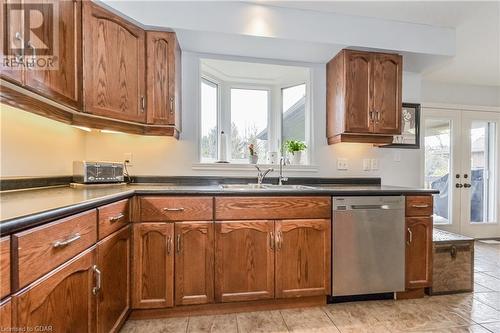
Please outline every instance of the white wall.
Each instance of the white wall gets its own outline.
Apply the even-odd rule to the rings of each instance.
[[[491,106],[500,106],[500,86],[485,86],[439,82],[436,81],[422,80],[422,101],[430,103],[440,103],[458,105],[468,105]]]
[[[0,103],[0,162],[0,177],[36,176],[55,176],[72,174],[72,161],[84,159],[85,148],[85,132],[68,125],[4,105]]]

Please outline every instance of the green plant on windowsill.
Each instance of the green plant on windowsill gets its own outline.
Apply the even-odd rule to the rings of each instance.
[[[284,144],[284,148],[287,152],[292,154],[293,156],[293,163],[296,164],[300,164],[300,163],[302,156],[302,151],[306,150],[307,146],[304,142],[296,140],[287,140]]]

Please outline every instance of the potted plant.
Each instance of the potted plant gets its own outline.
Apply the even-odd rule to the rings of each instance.
[[[305,143],[301,141],[295,140],[287,140],[284,145],[287,152],[292,154],[293,158],[293,164],[300,164],[302,156],[302,151],[304,151],[307,147]]]
[[[257,164],[258,161],[258,157],[254,144],[250,144],[248,147],[249,153],[249,163],[252,164]]]

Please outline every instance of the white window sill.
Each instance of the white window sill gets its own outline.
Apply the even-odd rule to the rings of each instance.
[[[246,171],[255,170],[255,166],[251,164],[227,163],[196,163],[192,165],[192,170],[206,170],[210,171],[214,170],[233,171]],[[295,172],[314,173],[318,173],[318,167],[314,165],[286,165],[283,169],[287,172]],[[262,168],[273,168],[275,171],[279,169],[279,165],[275,164],[260,164],[259,162],[258,166]]]

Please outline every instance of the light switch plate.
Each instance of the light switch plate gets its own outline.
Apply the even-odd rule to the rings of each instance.
[[[340,170],[348,170],[348,160],[343,158],[339,159],[337,159],[337,169]]]
[[[379,160],[377,159],[371,159],[371,170],[378,170],[379,168]]]

